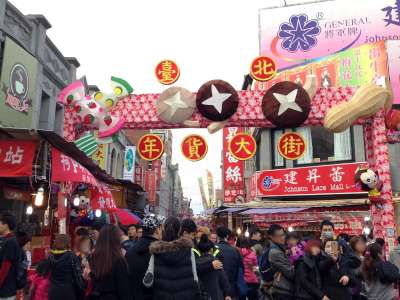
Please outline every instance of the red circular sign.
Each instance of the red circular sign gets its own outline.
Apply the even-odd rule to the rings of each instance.
[[[180,75],[180,71],[178,66],[174,61],[170,60],[162,60],[162,61],[158,63],[155,69],[155,74],[158,80],[161,84],[168,85],[172,84],[177,81]]]
[[[255,155],[257,147],[256,142],[253,137],[252,135],[244,133],[239,133],[235,135],[234,135],[230,142],[229,141],[228,149],[232,156],[239,160],[247,160],[251,158]]]
[[[273,78],[276,74],[277,68],[276,70],[276,65],[274,60],[268,57],[264,56],[260,56],[256,58],[255,58],[252,63],[250,69],[250,74],[255,80],[260,81],[267,81]]]
[[[306,150],[306,143],[304,139],[300,134],[293,132],[288,132],[290,133],[286,133],[281,136],[278,142],[278,150],[280,154],[280,155],[287,159],[291,160],[295,160],[301,158],[304,154]]]
[[[184,138],[181,144],[181,149],[182,153],[188,160],[195,161],[199,161],[203,159],[206,155],[208,151],[208,146],[206,141],[202,136],[198,135],[189,135]]]
[[[147,161],[153,161],[158,159],[162,156],[164,149],[164,145],[162,139],[157,135],[152,134],[148,134],[141,137],[138,143],[138,152],[141,158]]]

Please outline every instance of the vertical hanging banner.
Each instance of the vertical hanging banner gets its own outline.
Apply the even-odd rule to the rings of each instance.
[[[136,151],[136,147],[134,146],[127,146],[125,149],[124,167],[123,174],[123,179],[126,180],[134,181],[135,161]]]
[[[161,178],[161,160],[160,159],[153,161],[153,166],[152,164],[153,170],[155,174],[156,179],[155,190],[158,191],[160,190]]]
[[[198,183],[200,191],[203,207],[204,209],[208,209],[209,208],[205,192],[204,187],[203,180],[200,176],[198,179]]]
[[[146,170],[145,173],[145,178],[144,187],[146,192],[147,190],[147,195],[148,201],[150,204],[155,205],[156,203],[156,178],[155,171],[153,170]]]
[[[138,166],[137,164],[135,167],[135,177],[134,182],[139,185],[142,185],[143,183],[143,167],[140,162]]]
[[[214,186],[213,177],[212,173],[208,170],[207,171],[207,183],[208,187],[209,203],[210,207],[215,207],[215,201]]]
[[[236,134],[245,132],[242,128],[233,127],[223,128],[223,160],[224,182],[224,203],[234,203],[236,200],[236,198],[242,198],[244,195],[244,162],[237,159],[230,153],[229,148],[229,144],[232,139]]]

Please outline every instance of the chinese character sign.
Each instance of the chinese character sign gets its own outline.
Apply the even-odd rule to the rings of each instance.
[[[148,202],[153,204],[154,206],[156,202],[156,175],[154,170],[146,170],[145,173],[145,177],[144,188],[147,193],[147,198]]]
[[[263,81],[267,81],[273,78],[276,74],[277,69],[276,66],[275,62],[270,58],[265,56],[260,56],[253,60],[253,61],[250,68],[250,74],[255,80],[263,82]]]
[[[178,66],[174,61],[170,60],[163,60],[157,64],[155,71],[156,76],[158,80],[161,84],[168,85],[172,84],[177,81],[180,75],[180,71]]]
[[[257,148],[256,142],[252,136],[248,134],[244,133],[239,133],[232,137],[232,138],[229,143],[228,147],[229,152],[235,159],[240,160],[247,160],[251,158],[255,155]]]
[[[142,136],[139,141],[137,147],[138,153],[142,159],[149,161],[153,161],[158,159],[162,156],[164,149],[164,145],[162,140],[158,135],[154,134],[147,134],[143,136]]]
[[[284,169],[263,171],[257,172],[257,197],[264,197],[300,196],[312,195],[324,195],[347,194],[356,194],[365,193],[356,188],[354,180],[355,173],[360,165],[366,166],[366,163],[350,163],[346,164],[341,164],[306,167]]]
[[[135,177],[134,182],[139,185],[142,185],[143,181],[143,168],[141,164],[140,164],[136,166],[135,167]]]
[[[32,165],[35,154],[37,144],[33,141],[0,141],[0,177],[27,177],[32,176]]]
[[[267,55],[276,61],[279,68],[286,69],[328,55],[338,53],[344,50],[364,44],[375,43],[379,41],[400,39],[400,0],[381,0],[377,1],[355,0],[350,1],[340,0],[286,6],[278,8],[260,10],[259,18],[260,22],[260,55]]]
[[[116,209],[117,208],[115,203],[111,192],[109,188],[106,184],[102,184],[96,187],[91,187],[90,191],[91,195],[91,208],[94,210],[98,209],[102,210],[111,211]]]
[[[53,182],[76,182],[87,183],[96,186],[100,185],[99,184],[95,177],[84,167],[73,159],[56,149],[57,148],[52,147],[52,171],[51,177]]]
[[[302,136],[300,134],[292,132],[290,132],[282,135],[279,140],[277,145],[280,155],[285,158],[291,160],[295,160],[300,158],[305,154],[306,148],[306,143]]]
[[[224,196],[224,203],[230,203],[234,202],[237,196],[244,196],[244,161],[238,159],[233,156],[229,150],[229,144],[236,135],[243,133],[243,129],[235,127],[229,127],[223,129],[223,156]]]
[[[198,135],[190,135],[186,137],[182,140],[181,147],[181,151],[185,158],[192,161],[198,161],[203,159],[206,155],[208,150],[208,146],[206,141],[202,136]]]

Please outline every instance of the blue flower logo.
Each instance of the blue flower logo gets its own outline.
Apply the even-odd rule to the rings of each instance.
[[[300,50],[304,52],[308,51],[318,43],[316,37],[321,33],[321,29],[319,25],[317,20],[308,20],[308,16],[304,14],[290,16],[289,23],[282,23],[279,28],[278,37],[284,40],[281,43],[282,48],[290,52],[295,52]]]

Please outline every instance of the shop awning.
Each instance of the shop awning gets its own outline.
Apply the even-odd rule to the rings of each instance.
[[[247,215],[264,214],[262,215],[269,214],[290,213],[292,213],[302,211],[308,209],[306,208],[258,208],[254,209],[249,209],[239,213],[242,215]]]
[[[242,207],[237,208],[235,207],[230,207],[232,208],[227,208],[220,210],[219,210],[214,213],[232,213],[239,212],[245,210],[249,209],[248,208]]]

